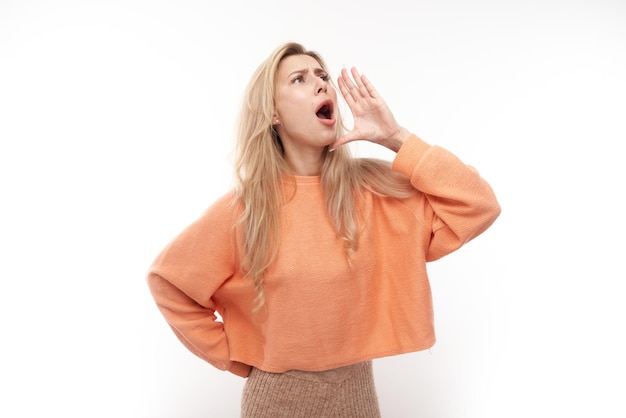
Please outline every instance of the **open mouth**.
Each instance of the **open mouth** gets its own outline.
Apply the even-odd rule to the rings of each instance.
[[[330,99],[321,103],[316,112],[316,116],[320,119],[332,120],[333,116],[333,103]]]

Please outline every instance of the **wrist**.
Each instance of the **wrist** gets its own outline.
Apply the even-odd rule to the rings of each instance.
[[[398,152],[407,139],[410,135],[410,132],[405,128],[401,126],[396,133],[396,134],[391,136],[388,140],[386,146],[395,152]]]

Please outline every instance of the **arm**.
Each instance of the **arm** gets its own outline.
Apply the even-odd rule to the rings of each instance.
[[[500,207],[490,186],[474,169],[464,164],[455,156],[442,148],[429,145],[397,123],[386,103],[366,77],[359,74],[356,69],[352,68],[350,77],[346,69],[342,71],[337,83],[354,117],[354,128],[349,132],[337,138],[331,149],[346,143],[357,140],[365,140],[379,144],[397,152],[392,169],[405,175],[416,189],[423,193],[434,213],[432,225],[432,236],[427,255],[429,261],[437,259],[449,253],[480,234],[490,226],[500,214]]]
[[[481,177],[476,170],[460,161],[455,155],[442,148],[430,145],[414,135],[410,135],[398,152],[392,164],[392,169],[405,175],[416,189],[423,193],[433,211],[432,234],[427,254],[427,261],[433,261],[457,249],[486,230],[500,214],[501,208],[490,185]]]
[[[231,361],[227,337],[222,323],[217,321],[215,312],[219,310],[213,298],[213,294],[234,272],[235,265],[234,240],[232,226],[232,208],[223,197],[217,202],[199,219],[188,227],[166,247],[156,259],[148,272],[147,281],[154,300],[169,325],[181,342],[194,354],[221,370],[227,370],[239,376],[247,376],[251,366]]]

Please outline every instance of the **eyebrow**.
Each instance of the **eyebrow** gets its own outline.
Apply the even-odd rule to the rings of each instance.
[[[291,78],[293,75],[298,74],[307,73],[309,70],[305,68],[306,69],[302,69],[294,71],[288,75],[288,78]],[[327,74],[327,70],[326,72],[323,68],[318,68],[320,67],[313,69],[314,74],[318,75],[319,74]]]

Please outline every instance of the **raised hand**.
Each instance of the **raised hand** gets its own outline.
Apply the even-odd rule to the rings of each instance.
[[[354,66],[351,70],[352,79],[344,67],[338,79],[338,86],[352,113],[354,121],[353,130],[337,138],[331,146],[331,150],[350,141],[365,140],[385,146],[395,151],[398,150],[408,135],[408,131],[397,123],[386,103],[379,95],[371,83],[364,75],[360,75]]]

